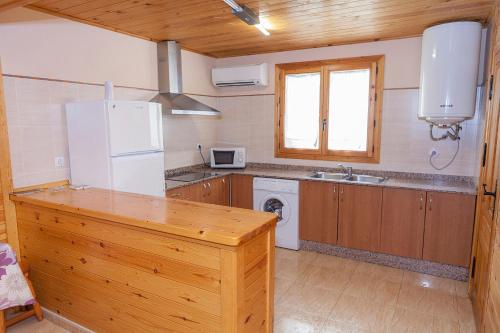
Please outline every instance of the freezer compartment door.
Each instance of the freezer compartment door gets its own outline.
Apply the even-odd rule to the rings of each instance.
[[[110,101],[108,105],[108,119],[110,151],[110,156],[118,156],[144,152],[163,151],[163,139],[162,120],[161,105],[156,103],[140,102],[130,102]]]
[[[165,196],[164,160],[164,153],[156,153],[133,155],[114,157],[111,158],[112,173],[112,187],[114,190],[148,195]]]

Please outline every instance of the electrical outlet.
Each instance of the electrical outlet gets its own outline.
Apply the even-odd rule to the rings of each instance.
[[[197,144],[197,149],[200,150],[202,149],[202,145],[201,144]]]
[[[65,166],[65,158],[61,156],[57,156],[59,157],[55,157],[54,162],[56,168],[64,168]]]

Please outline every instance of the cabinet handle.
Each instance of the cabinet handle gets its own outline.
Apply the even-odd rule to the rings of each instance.
[[[172,198],[179,197],[182,195],[180,193],[175,193],[168,196]]]
[[[420,197],[420,210],[424,209],[423,208],[423,195],[421,192]]]
[[[334,193],[336,193],[336,187],[334,185],[333,192]]]
[[[207,187],[207,184],[205,183],[204,182],[203,186],[206,190]]]
[[[208,186],[210,189],[211,187],[211,183],[209,181]]]
[[[432,211],[432,194],[430,194],[429,197],[429,211]]]
[[[225,183],[225,178],[222,178],[222,183],[226,184]]]

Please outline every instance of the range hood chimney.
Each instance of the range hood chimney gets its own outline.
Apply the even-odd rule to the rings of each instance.
[[[221,112],[194,99],[182,93],[182,80],[181,51],[179,45],[174,41],[164,41],[158,43],[157,49],[158,57],[158,76],[159,94],[154,97],[151,102],[161,103],[164,114],[179,115],[220,115]]]

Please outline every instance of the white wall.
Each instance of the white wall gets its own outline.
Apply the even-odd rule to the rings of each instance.
[[[247,147],[249,161],[271,163],[334,167],[340,162],[284,159],[274,157],[274,64],[283,63],[385,54],[384,88],[382,118],[381,162],[377,164],[348,164],[361,169],[375,169],[408,172],[434,173],[473,176],[477,175],[477,149],[481,135],[481,113],[476,114],[476,119],[464,123],[460,151],[455,162],[447,169],[440,171],[433,169],[428,162],[428,151],[434,147],[440,152],[435,161],[438,166],[445,164],[456,150],[456,144],[450,141],[442,142],[435,142],[430,139],[428,125],[423,121],[417,119],[419,88],[421,38],[412,38],[302,50],[248,56],[217,59],[216,63],[218,67],[263,63],[268,63],[270,67],[270,85],[265,88],[240,87],[218,88],[220,108],[224,111],[224,116],[218,127],[218,144],[223,145],[239,145]]]
[[[101,84],[108,79],[116,85],[134,88],[115,88],[115,99],[148,100],[157,93],[157,52],[155,43],[26,9],[21,8],[0,13],[0,56],[3,72],[6,76],[4,80],[10,143],[13,168],[14,187],[19,187],[60,180],[69,179],[69,164],[62,168],[56,168],[54,158],[61,156],[68,160],[64,103],[77,100],[94,100],[103,98],[104,88],[92,84]],[[200,163],[201,159],[196,148],[197,142],[207,146],[215,145],[216,120],[199,117],[164,117],[166,159],[165,164],[167,168],[172,168]],[[212,58],[183,50],[184,91],[195,94],[214,95],[215,91],[210,82],[210,71],[216,61]],[[8,75],[81,82],[76,83],[13,77]],[[217,103],[216,97],[195,97],[213,105]]]
[[[106,80],[111,80],[117,85],[146,88],[157,89],[157,60],[155,43],[87,25],[82,24],[33,11],[27,9],[19,8],[0,13],[0,52],[4,74],[10,74],[85,82],[102,83]]]
[[[427,163],[427,152],[432,147],[437,147],[441,154],[436,163],[444,163],[454,150],[454,144],[447,142],[436,144],[429,139],[426,123],[416,119],[420,63],[420,37],[396,40],[220,59],[215,59],[182,50],[184,90],[199,100],[224,111],[222,118],[170,116],[164,117],[166,159],[165,164],[168,169],[197,164],[202,162],[195,145],[201,142],[207,148],[218,144],[242,145],[248,148],[249,161],[275,163],[326,166],[335,166],[337,162],[282,159],[274,158],[273,146],[274,134],[274,64],[287,62],[381,54],[385,55],[385,83],[382,130],[381,163],[353,165],[362,168],[437,173]],[[120,99],[147,100],[157,92],[156,45],[151,42],[43,14],[26,9],[17,9],[0,13],[0,56],[5,74],[83,82],[78,84],[13,77],[5,77],[6,97],[15,186],[24,186],[69,178],[68,166],[61,169],[55,167],[54,158],[61,155],[67,159],[66,129],[63,105],[68,101],[100,99],[104,88],[86,83],[101,83],[110,79],[116,84],[133,88],[118,88],[114,94]],[[211,67],[258,63],[270,63],[270,85],[265,88],[214,88],[211,83],[210,74]],[[476,175],[481,119],[480,114],[476,119],[465,123],[461,151],[455,163],[441,174]]]

